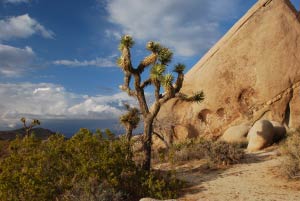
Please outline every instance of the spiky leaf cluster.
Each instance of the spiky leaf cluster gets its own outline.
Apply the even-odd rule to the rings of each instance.
[[[26,123],[26,118],[23,117],[19,120],[23,123]]]
[[[183,73],[183,72],[185,69],[185,65],[180,63],[179,62],[176,66],[175,64],[175,67],[173,71],[177,73]]]
[[[179,96],[180,99],[188,102],[195,102],[199,103],[203,101],[205,97],[203,91],[199,91],[201,92],[194,93],[192,96],[188,97],[186,94],[180,93]]]
[[[122,50],[123,50],[124,46],[125,47],[131,48],[134,44],[134,41],[132,37],[129,35],[124,35],[121,39],[119,49]]]
[[[120,116],[120,123],[124,125],[125,127],[129,125],[130,125],[135,129],[138,125],[140,121],[140,117],[139,110],[136,108],[135,107],[131,107],[127,104],[125,104],[125,108],[127,109],[127,113],[123,114],[125,115]]]
[[[163,77],[162,82],[162,86],[163,84],[164,88],[168,90],[168,88],[170,88],[171,87],[174,80],[174,76],[171,74],[167,74]]]
[[[33,121],[32,119],[31,125],[33,126],[40,125],[40,121],[38,119],[34,119]]]
[[[155,65],[151,68],[150,77],[152,81],[161,81],[162,79],[163,73],[165,72],[166,68],[166,66],[161,64],[157,64]]]
[[[122,68],[123,59],[121,57],[117,58],[117,61],[116,62],[118,66]]]
[[[150,51],[154,53],[159,53],[159,52],[162,48],[160,44],[152,41],[149,41],[147,44],[146,48]]]
[[[170,62],[171,62],[173,54],[171,50],[169,48],[163,47],[162,47],[159,52],[158,55],[158,60],[162,63],[160,64],[166,65]]]

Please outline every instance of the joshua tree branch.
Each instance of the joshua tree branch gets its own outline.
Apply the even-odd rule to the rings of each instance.
[[[169,148],[169,144],[167,142],[164,138],[164,137],[157,133],[158,132],[153,132],[154,136],[155,134],[159,139],[163,141],[167,148]]]
[[[175,93],[177,93],[181,90],[184,78],[184,74],[182,72],[177,74],[177,79],[174,87]]]
[[[150,78],[148,79],[143,82],[142,83],[140,87],[143,88],[147,87],[147,86],[151,85],[151,79]]]
[[[140,87],[141,81],[141,75],[139,74],[134,74],[135,81],[134,85],[135,83],[136,94],[137,94],[136,96],[138,100],[140,108],[141,111],[144,117],[145,117],[149,114],[149,110],[145,96],[144,89]]]
[[[154,86],[155,84],[155,98],[156,102],[158,102],[160,98],[160,83],[159,82],[155,82]]]
[[[133,70],[133,69],[131,61],[131,55],[130,50],[129,48],[125,46],[126,47],[123,47],[121,59],[120,64],[124,71],[129,71],[131,73],[135,72]]]
[[[150,65],[155,63],[157,59],[157,54],[152,52],[149,56],[145,57],[140,63],[137,68],[137,72],[140,73],[142,73],[145,69],[146,67],[150,66]]]

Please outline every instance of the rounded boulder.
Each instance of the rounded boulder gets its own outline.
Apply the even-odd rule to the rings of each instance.
[[[270,121],[266,120],[259,120],[253,125],[249,132],[247,137],[249,141],[248,144],[247,150],[250,152],[258,151],[272,144],[273,142],[274,133],[274,129],[272,124]]]
[[[246,137],[251,127],[249,125],[245,124],[242,124],[234,126],[228,128],[224,133],[220,139],[220,140],[231,143],[245,143],[247,142],[247,138]]]

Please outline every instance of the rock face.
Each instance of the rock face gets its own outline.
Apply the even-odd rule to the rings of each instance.
[[[247,139],[249,140],[247,150],[251,152],[260,150],[273,143],[274,130],[271,122],[267,120],[259,120],[261,121],[257,121],[250,130],[248,134]]]
[[[226,129],[232,126],[247,122],[252,125],[259,119],[273,120],[291,127],[300,127],[300,25],[296,10],[288,0],[259,0],[228,32],[186,75],[182,90],[185,94],[191,94],[200,90],[205,92],[205,100],[201,104],[184,102],[177,99],[172,99],[162,107],[157,119],[160,125],[156,127],[156,131],[170,137],[170,133],[179,136],[178,130],[183,130],[182,126],[186,128],[185,135],[201,135],[213,137],[218,137],[223,134]]]

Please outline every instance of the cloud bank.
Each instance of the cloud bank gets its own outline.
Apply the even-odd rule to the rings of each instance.
[[[37,118],[41,120],[109,120],[113,119],[117,120],[118,118],[124,111],[123,103],[136,104],[135,100],[129,97],[124,93],[119,93],[109,96],[102,95],[92,96],[77,94],[68,92],[65,88],[59,85],[48,83],[41,83],[37,84],[29,83],[9,84],[0,83],[0,129],[15,128],[19,123],[19,119],[23,116],[27,118]]]
[[[5,19],[0,20],[0,28],[1,26],[0,33],[0,41],[7,40],[5,41],[10,40],[16,38],[27,38],[35,34],[38,34],[45,38],[50,38],[50,39],[54,38],[54,32],[46,28],[34,19],[29,16],[30,15],[26,14],[23,15],[10,17]]]
[[[22,15],[10,17],[0,20],[0,76],[10,77],[14,77],[22,75],[25,71],[29,71],[32,67],[36,58],[36,55],[32,48],[28,46],[21,48],[3,44],[3,41],[8,41],[14,39],[23,38],[27,38],[35,34],[40,35],[45,38],[52,39],[54,38],[54,34],[52,30],[47,29],[42,25],[34,19],[27,14]],[[26,2],[25,1],[17,0],[10,0],[5,2],[16,3]]]
[[[23,73],[24,71],[29,69],[32,63],[35,58],[35,54],[33,50],[29,47],[27,46],[24,48],[17,48],[12,46],[0,44],[0,77],[3,76],[10,77],[17,76]]]
[[[173,48],[178,55],[185,56],[193,56],[212,46],[221,35],[220,30],[220,23],[232,19],[236,12],[239,0],[232,0],[228,1],[222,0],[191,0],[187,1],[177,0],[109,0],[106,7],[109,17],[110,22],[120,26],[122,34],[126,33],[133,35],[134,38],[142,40],[157,40]],[[107,30],[106,34],[113,33],[114,36],[118,35],[115,30]]]

